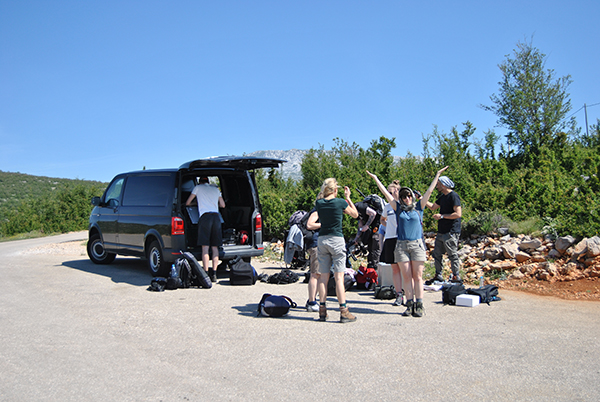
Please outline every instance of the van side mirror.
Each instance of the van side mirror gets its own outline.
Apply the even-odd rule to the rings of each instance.
[[[99,206],[101,202],[101,198],[97,196],[96,196],[91,199],[91,204],[94,206]]]

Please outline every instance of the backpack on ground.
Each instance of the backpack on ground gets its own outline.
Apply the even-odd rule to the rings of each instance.
[[[357,288],[370,290],[374,288],[378,283],[378,275],[377,271],[373,268],[366,268],[361,265],[355,277],[357,286]]]
[[[447,304],[452,305],[456,305],[456,297],[459,295],[467,293],[467,292],[463,284],[450,284],[448,285],[443,285],[442,290],[442,301],[445,306]]]
[[[236,258],[228,262],[229,267],[230,281],[230,285],[238,286],[239,285],[245,286],[246,285],[254,285],[258,277],[257,273],[250,263],[237,256]]]
[[[377,285],[374,290],[374,298],[377,299],[388,300],[397,298],[398,295],[393,285],[383,286]]]
[[[208,289],[212,288],[212,282],[205,271],[192,253],[186,251],[182,253],[182,256],[186,261],[189,266],[191,272],[191,276],[189,278],[189,286],[196,286]],[[183,286],[184,279],[180,273],[180,277],[182,280],[182,288]]]
[[[290,308],[294,308],[298,306],[292,299],[286,296],[278,296],[265,293],[262,297],[260,302],[258,306],[258,312],[257,316],[261,315],[271,317],[280,317],[284,316],[288,313]]]
[[[293,283],[298,282],[299,276],[294,272],[288,269],[282,269],[281,272],[272,275],[267,279],[268,283],[275,284],[289,284]]]
[[[469,288],[466,293],[479,296],[480,300],[480,303],[486,303],[488,304],[493,301],[497,301],[502,300],[498,296],[498,286],[489,284],[479,288]]]
[[[333,274],[331,274],[327,285],[327,295],[330,296],[335,296],[337,295],[336,290],[336,283],[335,278]],[[346,291],[350,290],[353,286],[355,282],[355,280],[353,276],[348,273],[344,273],[344,287]]]

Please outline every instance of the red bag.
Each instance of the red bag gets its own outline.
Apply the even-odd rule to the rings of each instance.
[[[378,274],[376,270],[372,268],[366,268],[361,265],[355,277],[357,285],[357,288],[362,289],[367,289],[372,290],[378,283]]]

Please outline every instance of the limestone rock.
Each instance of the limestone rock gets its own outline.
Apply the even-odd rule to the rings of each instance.
[[[562,254],[564,254],[566,250],[574,244],[575,240],[572,236],[568,236],[560,237],[556,239],[555,245],[555,249],[559,251]]]
[[[536,239],[525,239],[520,243],[519,248],[522,250],[530,250],[530,249],[534,250],[542,246],[542,243],[540,239],[534,238]]]

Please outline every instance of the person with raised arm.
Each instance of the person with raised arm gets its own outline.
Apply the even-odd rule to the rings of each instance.
[[[423,240],[422,217],[423,211],[440,176],[448,167],[448,165],[437,172],[429,187],[421,199],[417,201],[415,195],[409,187],[401,187],[399,191],[398,200],[388,191],[375,174],[367,171],[368,175],[375,180],[376,184],[396,213],[397,225],[397,239],[395,251],[395,259],[399,266],[402,274],[402,278],[406,299],[406,309],[401,315],[406,316],[422,317],[424,313],[423,298],[423,280],[422,276],[426,257],[426,250]]]

